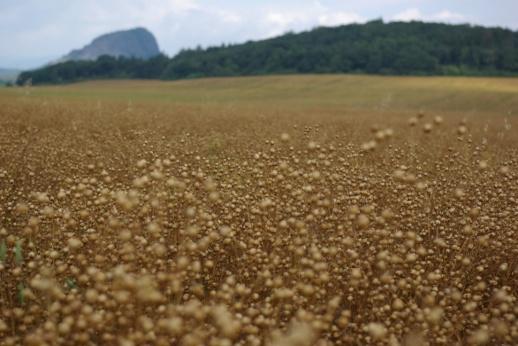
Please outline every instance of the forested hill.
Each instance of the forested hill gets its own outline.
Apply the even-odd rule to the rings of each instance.
[[[296,34],[290,33],[271,39],[204,49],[183,50],[174,57],[159,56],[148,60],[102,57],[95,61],[67,62],[32,71],[22,73],[18,80],[19,85],[32,78],[32,84],[69,82],[88,79],[107,78],[137,78],[170,79],[222,76],[305,73],[360,73],[406,75],[518,75],[518,32],[500,28],[488,28],[477,26],[413,22],[407,23],[399,22],[383,23],[380,19],[363,24],[354,24],[331,28],[320,28]]]

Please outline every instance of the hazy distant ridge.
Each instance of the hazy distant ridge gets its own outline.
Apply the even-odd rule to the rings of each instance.
[[[70,61],[21,74],[18,80],[19,85],[31,78],[34,84],[49,83],[64,83],[92,79],[137,78],[170,80],[189,78],[282,74],[346,73],[351,74],[426,75],[518,76],[518,32],[500,28],[488,28],[479,26],[416,22],[395,22],[387,23],[377,20],[362,24],[353,24],[330,28],[320,28],[300,33],[291,33],[261,41],[251,41],[241,44],[183,50],[171,59],[161,54],[144,61],[148,55],[111,53],[112,57],[102,57],[95,61]],[[103,36],[93,42],[92,46],[101,47],[106,38]],[[94,54],[88,54],[75,51],[71,56],[80,56],[93,58]],[[120,45],[126,48],[125,36],[120,36]],[[104,49],[98,49],[97,54],[107,53]]]
[[[17,78],[21,71],[14,69],[0,68],[0,84],[2,84],[4,82],[14,82]]]

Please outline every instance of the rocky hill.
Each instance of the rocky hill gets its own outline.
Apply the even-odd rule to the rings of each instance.
[[[159,47],[153,34],[144,28],[135,28],[133,29],[114,32],[102,35],[96,38],[88,45],[81,49],[74,50],[58,61],[61,62],[73,60],[94,60],[103,55],[107,55],[115,57],[130,57],[142,59],[148,59],[160,54]]]

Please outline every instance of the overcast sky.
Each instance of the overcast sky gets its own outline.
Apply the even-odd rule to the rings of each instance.
[[[163,52],[172,56],[181,48],[243,42],[247,40],[271,37],[291,30],[296,32],[319,26],[331,26],[356,22],[363,22],[376,18],[382,18],[386,21],[401,20],[418,20],[455,23],[470,23],[518,29],[518,0],[317,0],[129,0],[0,0],[0,67],[23,68],[35,67],[60,57],[73,49],[82,47],[99,35],[111,31],[142,26],[147,28],[154,33]]]

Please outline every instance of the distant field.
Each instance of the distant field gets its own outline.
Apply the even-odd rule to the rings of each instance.
[[[365,110],[381,112],[388,111],[408,111],[461,112],[466,115],[482,113],[512,114],[518,112],[518,78],[472,78],[450,77],[391,77],[336,75],[313,75],[311,76],[282,76],[260,77],[220,78],[168,82],[146,81],[94,81],[62,86],[34,87],[29,90],[23,89],[4,89],[0,91],[0,97],[23,97],[65,101],[107,101],[169,103],[192,105],[258,106],[267,109],[275,108],[306,109]]]

